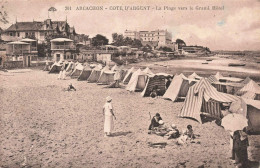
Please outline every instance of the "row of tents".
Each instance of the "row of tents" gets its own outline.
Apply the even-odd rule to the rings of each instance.
[[[187,77],[183,74],[179,74],[174,75],[163,73],[154,73],[148,68],[143,70],[139,69],[135,70],[135,68],[126,69],[122,66],[114,65],[111,69],[107,66],[103,67],[99,65],[86,64],[86,65],[70,63],[66,67],[66,73],[72,78],[76,78],[79,80],[84,80],[90,83],[105,84],[110,86],[107,87],[119,87],[115,85],[116,81],[120,82],[125,86],[126,90],[133,92],[135,91],[139,91],[143,97],[149,96],[152,90],[156,85],[160,92],[159,94],[162,98],[170,100],[174,102],[179,100],[184,99],[184,103],[182,108],[178,115],[180,117],[185,117],[194,119],[201,123],[202,123],[201,114],[206,114],[211,117],[221,119],[223,116],[222,110],[224,105],[228,104],[229,112],[242,114],[248,118],[248,124],[252,131],[256,132],[260,131],[260,86],[250,78],[243,79],[232,77],[225,77],[219,73],[210,76],[206,78],[198,75],[195,72]],[[61,69],[59,65],[54,64],[49,73],[57,72]],[[166,89],[166,80],[172,78],[171,84]]]

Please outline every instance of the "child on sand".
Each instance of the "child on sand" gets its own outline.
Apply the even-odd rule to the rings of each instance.
[[[177,144],[180,145],[186,144],[188,140],[193,140],[195,138],[192,127],[191,125],[188,125],[186,130],[183,132],[182,136],[178,138]]]
[[[67,91],[72,91],[72,90],[76,91],[75,87],[74,87],[71,83],[68,87]]]

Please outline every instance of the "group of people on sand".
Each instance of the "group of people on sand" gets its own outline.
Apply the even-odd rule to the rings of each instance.
[[[174,123],[170,125],[172,126],[167,126],[169,125],[165,124],[161,117],[159,113],[155,113],[157,114],[151,119],[151,123],[148,129],[148,134],[155,134],[161,136],[167,137],[167,139],[178,139],[177,143],[180,145],[185,144],[188,140],[192,140],[195,139],[195,138],[192,127],[193,126],[189,125],[188,124],[187,129],[182,132],[181,133]]]
[[[174,139],[178,138],[178,144],[184,144],[188,141],[186,140],[191,140],[195,138],[194,133],[193,135],[193,130],[191,125],[188,125],[186,130],[181,133],[177,128],[175,124],[171,124],[171,126],[167,126],[162,119],[159,113],[155,113],[157,114],[151,119],[151,123],[148,129],[148,134],[155,134],[161,136],[167,137],[167,139]],[[106,102],[103,107],[103,114],[105,118],[104,121],[104,129],[105,137],[111,136],[111,132],[113,131],[114,127],[114,118],[116,121],[116,117],[113,110],[112,102],[112,98],[109,96],[107,97],[106,98]]]

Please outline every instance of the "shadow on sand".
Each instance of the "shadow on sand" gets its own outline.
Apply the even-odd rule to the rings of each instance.
[[[125,136],[130,133],[133,133],[130,131],[124,132],[120,131],[122,132],[116,132],[110,135],[110,137],[124,136]]]

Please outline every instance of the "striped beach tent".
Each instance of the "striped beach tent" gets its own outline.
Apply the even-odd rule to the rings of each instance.
[[[222,116],[221,109],[220,107],[221,103],[230,103],[235,101],[239,99],[237,98],[239,97],[228,94],[219,92],[204,78],[202,78],[202,79],[191,87],[190,87],[185,100],[182,108],[178,116],[181,117],[187,117],[195,119],[201,123],[202,123],[200,115],[202,113],[206,113],[210,116],[217,118],[221,118]]]
[[[160,90],[159,96],[163,96],[166,90],[166,82],[165,82],[167,77],[171,77],[172,75],[164,73],[159,73],[155,74],[149,74],[148,77],[145,87],[142,92],[141,94],[144,98],[146,96],[150,96],[150,95],[154,87],[157,86],[158,88],[156,89]]]
[[[218,82],[219,81],[216,77],[215,75],[211,75],[207,78],[206,79],[211,83]]]
[[[190,79],[186,78],[182,73],[179,75],[175,75],[169,87],[166,91],[164,95],[163,94],[163,98],[173,100],[171,101],[176,101],[178,97],[179,98],[185,98],[188,92],[189,88],[197,82],[197,81],[193,79]]]

